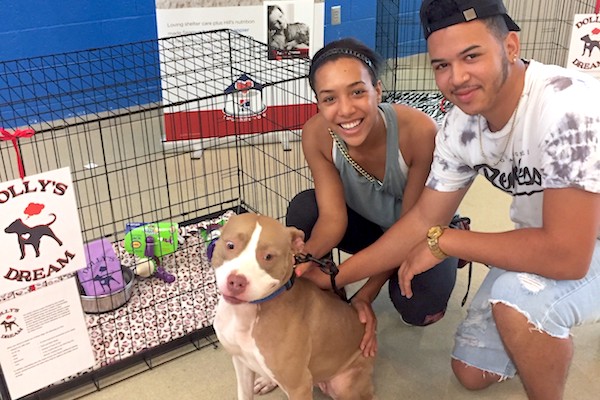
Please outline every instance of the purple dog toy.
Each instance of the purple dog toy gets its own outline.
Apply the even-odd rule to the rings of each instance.
[[[159,259],[154,254],[154,237],[150,236],[146,236],[146,247],[144,253],[145,256],[150,259],[153,259],[156,263],[158,267],[157,268],[154,274],[157,277],[167,283],[171,283],[175,281],[175,276],[167,272],[162,266],[158,266],[159,265]]]

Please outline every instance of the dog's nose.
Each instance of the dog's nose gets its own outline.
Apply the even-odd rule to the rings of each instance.
[[[238,295],[244,292],[248,282],[245,276],[239,274],[233,273],[228,276],[227,285],[229,290],[232,295]]]

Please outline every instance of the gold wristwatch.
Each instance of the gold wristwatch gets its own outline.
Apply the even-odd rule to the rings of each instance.
[[[447,227],[445,226],[441,226],[437,225],[430,228],[427,233],[427,243],[430,250],[433,255],[437,258],[442,260],[448,257],[439,247],[439,239],[444,232]]]

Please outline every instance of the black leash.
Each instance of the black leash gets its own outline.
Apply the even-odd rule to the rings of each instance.
[[[461,307],[464,306],[467,300],[470,289],[472,277],[473,266],[473,262],[461,259],[459,259],[457,268],[461,269],[468,265],[468,279],[466,293],[463,298],[461,302]],[[471,220],[467,217],[462,217],[457,214],[453,218],[449,226],[452,228],[462,230],[470,230],[470,226]]]
[[[339,270],[336,265],[331,258],[326,257],[322,258],[317,258],[309,254],[294,254],[295,264],[299,264],[307,262],[314,262],[318,265],[320,270],[324,273],[330,276],[331,285],[334,292],[345,302],[349,302],[346,295],[345,291],[338,288],[335,281],[335,278],[339,272]]]

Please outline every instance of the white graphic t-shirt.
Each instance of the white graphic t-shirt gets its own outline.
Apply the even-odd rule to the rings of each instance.
[[[516,112],[501,130],[493,133],[489,131],[486,119],[480,116],[470,116],[455,107],[448,113],[436,138],[436,147],[431,171],[427,183],[427,187],[440,191],[454,191],[469,185],[477,174],[483,175],[496,187],[512,195],[511,218],[517,227],[542,227],[542,202],[544,189],[573,187],[600,194],[600,106],[595,97],[600,95],[600,82],[591,77],[576,71],[530,61],[526,74],[524,90]]]

